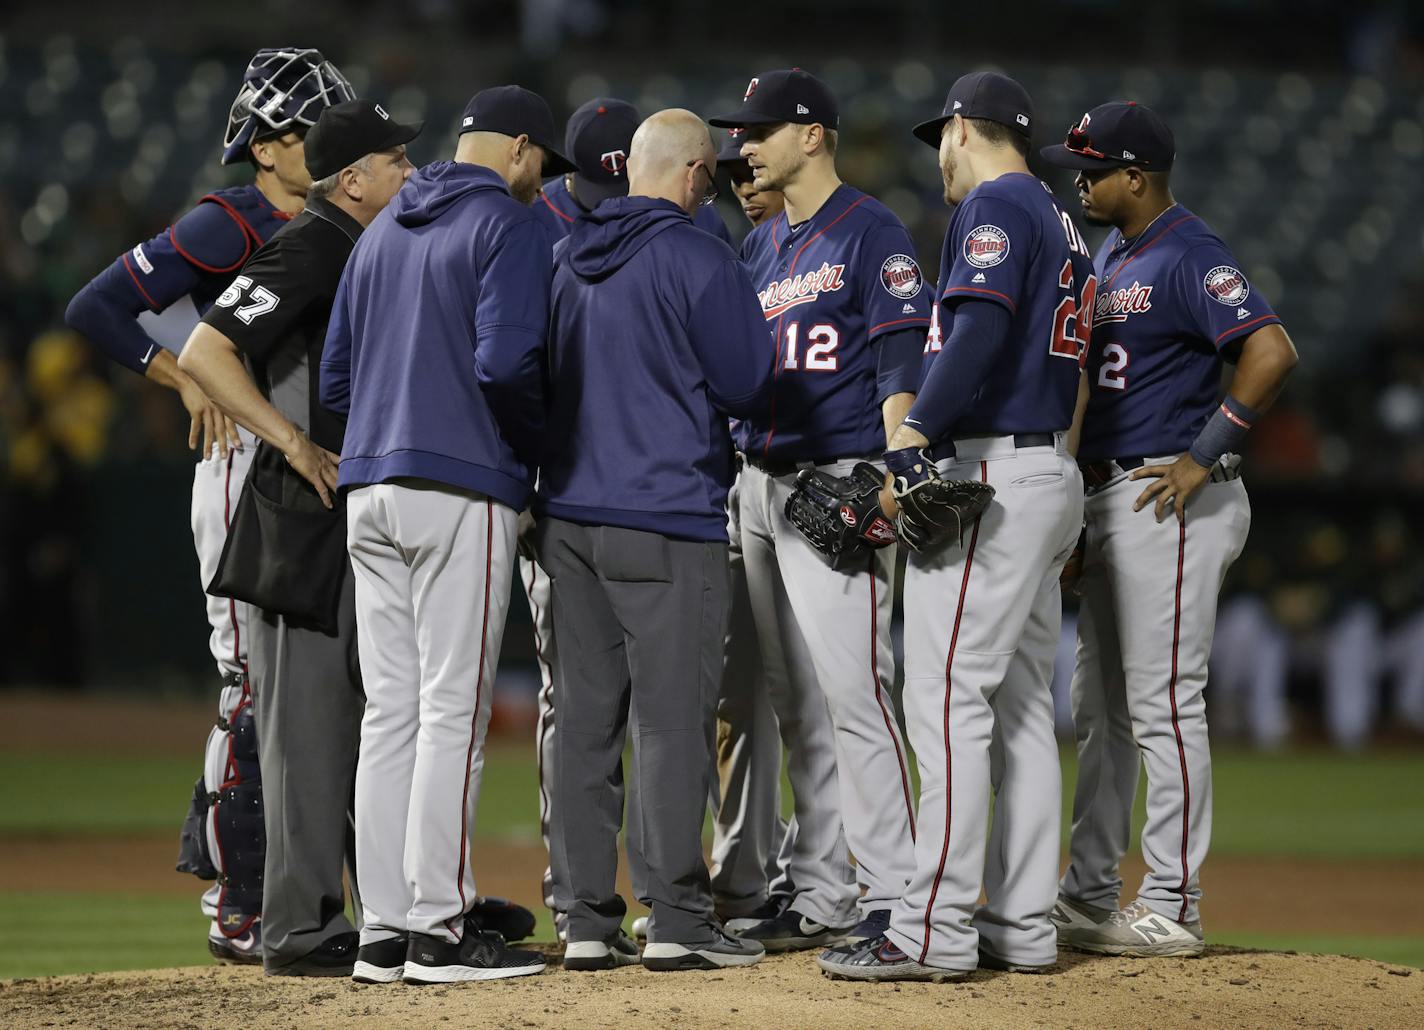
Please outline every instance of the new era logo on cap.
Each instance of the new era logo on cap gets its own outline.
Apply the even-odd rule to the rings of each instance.
[[[798,103],[796,108],[797,114],[801,115],[810,114],[809,108],[802,104]]]
[[[474,120],[473,117],[468,116],[463,119],[462,123],[462,127],[467,128],[473,125]]]

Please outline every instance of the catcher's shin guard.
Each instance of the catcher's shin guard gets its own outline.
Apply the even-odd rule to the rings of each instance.
[[[213,903],[218,929],[227,937],[241,936],[261,914],[265,835],[255,722],[252,711],[252,695],[245,674],[237,673],[229,677],[224,685],[219,721],[210,736],[204,777],[209,805],[206,821],[206,847],[218,882],[218,894]]]

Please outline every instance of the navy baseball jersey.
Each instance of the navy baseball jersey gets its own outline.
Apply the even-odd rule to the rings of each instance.
[[[124,253],[76,294],[66,314],[66,321],[120,363],[143,375],[160,344],[145,332],[136,319],[145,311],[160,313],[185,296],[190,297],[199,315],[207,311],[251,254],[286,224],[291,216],[274,208],[254,184],[227,188],[204,196],[196,205],[162,233]]]
[[[877,355],[872,344],[886,334],[929,326],[929,299],[910,237],[901,222],[883,203],[843,183],[811,218],[792,228],[784,211],[753,229],[742,245],[742,257],[758,294],[776,349],[774,393],[768,417],[741,421],[735,433],[742,452],[784,462],[878,454],[886,444],[878,395]]]
[[[586,212],[569,192],[563,175],[545,182],[540,194],[531,206],[550,233],[551,246],[557,243],[568,235],[575,220]],[[730,247],[736,249],[724,221],[714,206],[699,206],[693,213],[694,225],[720,239]]]
[[[955,304],[966,298],[1001,304],[1010,314],[1008,337],[968,405],[950,424],[949,437],[1065,431],[1071,424],[1089,331],[1077,314],[1092,307],[1096,281],[1088,247],[1070,217],[1057,204],[1048,186],[1028,173],[1011,173],[980,184],[956,207],[945,238],[933,323],[926,346],[928,369],[948,337]]]
[[[1158,217],[1146,230],[1130,241],[1113,229],[1096,256],[1099,285],[1087,368],[1091,390],[1079,456],[1083,460],[1168,456],[1186,451],[1219,402],[1222,358],[1231,345],[1267,325],[1281,322],[1265,298],[1250,285],[1228,248],[1196,215],[1177,204]]]

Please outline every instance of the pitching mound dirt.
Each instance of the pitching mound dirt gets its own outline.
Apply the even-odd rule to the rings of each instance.
[[[365,986],[342,980],[264,978],[257,970],[209,967],[20,980],[0,983],[0,1025],[17,1030],[40,1027],[249,1028],[468,1027],[558,1028],[709,1027],[754,1026],[760,1028],[906,1027],[1051,1028],[1181,1027],[1192,1028],[1396,1028],[1424,1026],[1424,973],[1362,959],[1213,948],[1201,960],[1133,960],[1061,954],[1058,972],[1037,976],[980,972],[962,983],[874,985],[827,980],[806,954],[772,958],[751,969],[716,973],[652,974],[635,967],[596,975],[567,973],[554,967],[538,977],[445,987]]]

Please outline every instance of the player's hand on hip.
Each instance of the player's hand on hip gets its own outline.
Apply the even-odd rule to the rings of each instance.
[[[1170,465],[1145,466],[1130,473],[1130,480],[1155,478],[1156,482],[1147,487],[1134,503],[1134,511],[1141,511],[1147,504],[1155,502],[1155,517],[1159,523],[1165,518],[1168,512],[1174,511],[1179,521],[1184,519],[1186,505],[1191,496],[1205,483],[1210,474],[1210,468],[1201,466],[1187,454],[1182,454]]]
[[[285,452],[286,460],[317,492],[327,509],[333,508],[332,496],[337,486],[337,467],[340,460],[339,456],[313,443],[307,435],[299,432],[293,443]]]
[[[191,378],[188,378],[177,387],[180,397],[190,416],[190,429],[188,444],[190,450],[197,449],[201,437],[202,444],[202,456],[205,460],[211,457],[216,443],[220,457],[226,459],[229,450],[228,419]],[[232,435],[236,436],[235,428]]]

